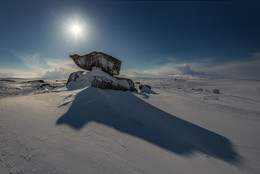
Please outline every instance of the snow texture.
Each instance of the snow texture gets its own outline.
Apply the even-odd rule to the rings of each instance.
[[[100,89],[91,87],[75,90],[68,90],[64,87],[57,89],[51,89],[43,93],[32,92],[14,95],[7,91],[17,85],[22,89],[21,83],[30,80],[18,79],[1,79],[0,86],[5,86],[0,99],[0,174],[11,173],[63,174],[74,173],[148,173],[193,173],[197,174],[206,173],[217,174],[221,173],[234,174],[260,174],[260,141],[259,137],[260,131],[260,81],[249,80],[201,79],[187,80],[135,78],[134,81],[151,86],[154,93],[149,94],[144,92],[139,93]],[[213,89],[218,89],[222,92],[218,94],[213,93]]]

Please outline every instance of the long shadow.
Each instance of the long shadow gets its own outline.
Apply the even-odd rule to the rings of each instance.
[[[75,129],[79,130],[85,126],[89,122],[94,121],[114,128],[120,131],[137,137],[174,153],[182,155],[188,155],[194,151],[198,151],[230,163],[238,163],[240,160],[240,156],[235,151],[231,142],[226,138],[218,134],[181,119],[165,112],[142,100],[137,97],[130,92],[126,92],[111,90],[103,90],[96,88],[92,88],[90,87],[78,93],[68,111],[58,119],[56,123],[57,125],[66,124]]]

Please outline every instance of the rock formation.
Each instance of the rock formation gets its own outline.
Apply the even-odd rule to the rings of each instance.
[[[137,91],[134,84],[132,80],[130,79],[119,77],[115,77],[112,75],[118,75],[120,71],[121,61],[113,57],[101,52],[95,52],[87,54],[84,56],[80,56],[76,54],[69,56],[72,58],[76,65],[83,69],[91,71],[89,72],[79,71],[71,74],[67,82],[66,87],[70,90],[78,89],[83,88],[89,86],[95,87],[103,89],[110,89],[126,91]]]
[[[129,90],[132,91],[138,92],[137,91],[136,87],[135,89],[135,84],[134,83],[131,79],[119,77],[114,77],[119,80],[124,80],[128,82],[126,83],[128,83],[130,87]]]
[[[88,72],[79,71],[71,74],[66,85],[69,90],[73,90],[83,88],[88,86],[95,87],[102,89],[110,89],[126,91],[136,91],[134,84],[131,79],[120,78],[111,76],[108,74],[104,72],[99,68],[94,67],[93,66],[92,71]]]
[[[151,86],[147,85],[139,85],[139,89],[142,90],[143,88],[147,88],[151,89]]]
[[[139,85],[139,88],[141,92],[144,92],[150,94],[157,94],[151,90],[151,86],[147,85]]]
[[[96,51],[92,52],[83,56],[80,56],[76,54],[70,56],[73,60],[77,66],[83,69],[91,71],[93,67],[97,67],[102,69],[101,70],[111,75],[119,75],[120,71],[121,63],[121,61],[111,56],[101,52],[97,52]]]
[[[212,92],[216,94],[220,94],[220,90],[218,89],[214,89]]]

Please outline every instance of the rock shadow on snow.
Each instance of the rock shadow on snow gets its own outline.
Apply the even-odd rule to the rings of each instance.
[[[76,130],[79,130],[84,127],[87,123],[92,121],[113,127],[119,131],[123,132],[144,140],[174,153],[181,155],[188,155],[194,151],[198,151],[212,157],[231,163],[240,163],[240,157],[236,152],[231,141],[224,137],[218,134],[172,115],[161,110],[137,97],[132,93],[128,91],[125,92],[112,90],[103,90],[96,88],[90,87],[78,93],[68,111],[58,119],[56,123],[57,125],[66,124]]]

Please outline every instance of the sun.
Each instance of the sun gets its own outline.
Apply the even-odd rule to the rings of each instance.
[[[76,16],[72,16],[72,15],[68,17],[67,16],[66,20],[62,21],[63,24],[62,28],[64,35],[68,40],[69,42],[73,41],[73,44],[77,45],[78,44],[85,42],[87,37],[88,33],[89,30],[87,20],[82,17]]]
[[[71,26],[71,31],[74,36],[77,36],[81,34],[82,30],[82,28],[77,24],[75,24]]]

